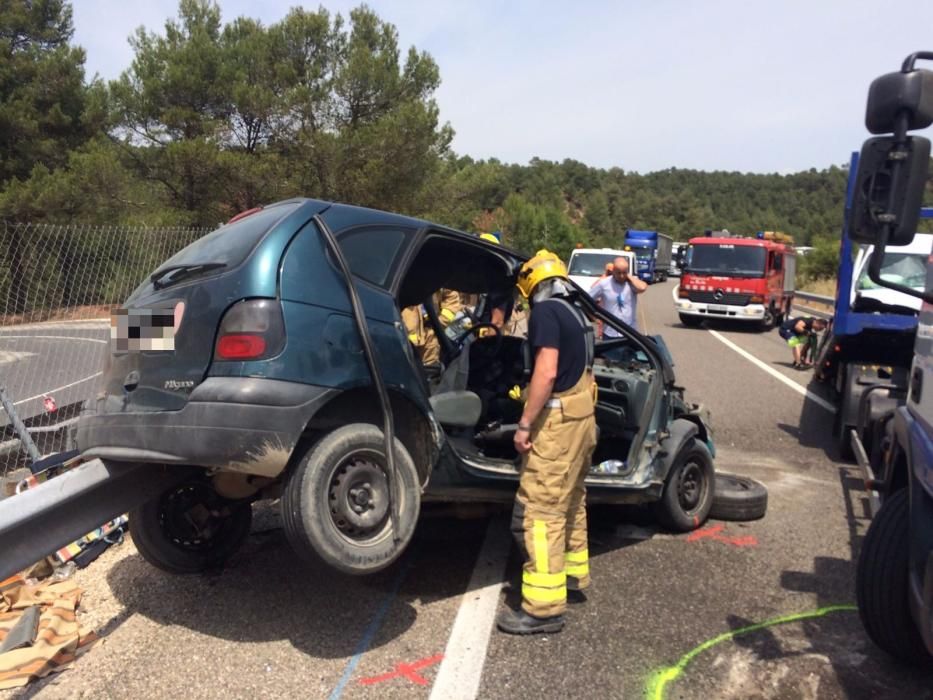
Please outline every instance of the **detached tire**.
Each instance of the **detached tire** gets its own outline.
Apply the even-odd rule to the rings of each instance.
[[[348,574],[359,575],[374,573],[388,567],[400,557],[412,538],[420,511],[420,483],[413,460],[401,442],[395,438],[394,452],[397,481],[391,489],[399,504],[399,531],[397,541],[392,530],[389,496],[389,486],[382,430],[370,424],[350,424],[333,431],[311,447],[289,475],[282,497],[283,522],[287,538],[298,555],[314,564],[324,563]]]
[[[695,439],[690,439],[675,458],[667,477],[661,499],[655,505],[655,512],[658,519],[665,528],[677,532],[689,532],[703,525],[708,518],[713,501],[715,486],[715,474],[711,455],[705,445]]]
[[[145,560],[157,568],[175,574],[196,573],[218,567],[238,549],[249,535],[253,512],[249,502],[231,501],[223,498],[216,493],[207,479],[196,479],[178,485],[129,512],[129,532],[138,551]]]
[[[679,314],[679,320],[684,326],[693,328],[701,325],[704,320],[700,317],[683,314]]]
[[[717,474],[715,478],[715,492],[710,517],[717,520],[736,521],[749,521],[763,518],[767,511],[768,495],[767,488],[762,484],[750,478],[726,474]]]
[[[856,589],[859,614],[865,630],[876,645],[899,660],[915,665],[929,665],[933,659],[926,651],[924,643],[910,612],[908,582],[909,546],[908,491],[905,487],[889,496],[868,529],[858,561],[856,576]]]

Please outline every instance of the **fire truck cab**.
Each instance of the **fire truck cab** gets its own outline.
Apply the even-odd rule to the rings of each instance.
[[[791,237],[781,233],[771,232],[759,232],[756,237],[720,236],[707,235],[690,240],[675,304],[681,321],[685,326],[698,326],[706,319],[724,319],[754,322],[766,329],[779,324],[791,310],[795,288],[796,254]]]

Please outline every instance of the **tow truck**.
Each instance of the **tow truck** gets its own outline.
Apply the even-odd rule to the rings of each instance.
[[[933,218],[933,209],[920,209],[928,177],[930,140],[908,133],[933,125],[933,71],[915,68],[917,60],[933,60],[933,52],[920,52],[907,56],[900,71],[877,78],[870,86],[865,126],[874,134],[853,157],[846,197],[847,208],[834,325],[821,350],[817,377],[835,379],[838,397],[839,435],[854,454],[862,472],[873,516],[858,559],[856,578],[858,608],[864,628],[874,642],[897,659],[929,668],[933,665],[933,386],[933,252],[928,239],[915,234],[919,218]],[[876,294],[861,295],[873,290],[889,290],[923,304],[918,314]],[[902,273],[925,259],[925,278],[922,286]],[[851,277],[861,264],[872,286],[861,286]],[[912,261],[903,257],[916,246],[926,249],[926,255]],[[871,246],[861,249],[854,265],[851,261],[852,244]],[[868,357],[871,364],[860,364],[852,360]],[[910,265],[894,267],[893,261]]]
[[[765,330],[780,324],[791,309],[795,292],[796,254],[791,237],[783,233],[762,231],[751,237],[707,234],[690,240],[683,268],[676,306],[682,324],[689,327],[699,326],[705,319],[733,320],[757,323]]]

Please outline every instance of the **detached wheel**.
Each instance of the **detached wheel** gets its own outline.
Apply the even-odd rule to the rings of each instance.
[[[703,320],[701,317],[683,314],[679,314],[679,318],[682,324],[687,327],[691,327],[691,328],[700,326]]]
[[[698,528],[707,520],[712,505],[715,487],[715,474],[711,456],[705,445],[694,439],[685,445],[675,459],[667,478],[661,499],[655,505],[655,512],[662,525],[668,529],[677,532],[687,532]]]
[[[178,574],[196,573],[219,566],[242,545],[250,532],[252,512],[250,502],[232,501],[220,497],[206,479],[197,479],[178,485],[129,512],[129,532],[141,556],[152,565],[167,572]]]
[[[357,575],[373,573],[388,567],[400,557],[412,538],[420,510],[420,485],[414,462],[400,441],[394,441],[397,482],[391,485],[392,496],[399,504],[398,533],[393,533],[390,512],[390,486],[384,449],[383,432],[370,424],[350,424],[328,434],[310,449],[290,474],[282,495],[282,511],[286,535],[298,555],[312,563],[324,563],[346,573]]]
[[[740,476],[724,474],[715,474],[715,492],[709,517],[719,520],[736,521],[749,521],[762,518],[766,514],[768,498],[767,488],[762,484],[752,479]]]
[[[919,631],[910,611],[908,582],[909,548],[908,490],[904,488],[889,496],[868,529],[857,564],[856,583],[857,602],[862,623],[871,640],[886,652],[905,662],[920,665],[929,665],[933,659],[927,652]]]

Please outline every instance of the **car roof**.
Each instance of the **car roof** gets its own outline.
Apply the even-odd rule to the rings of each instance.
[[[337,202],[332,202],[310,198],[293,198],[293,199],[272,203],[266,206],[274,206],[288,202],[310,203],[322,208],[321,216],[330,226],[332,221],[340,222],[334,228],[338,231],[350,226],[363,225],[382,225],[401,226],[417,229],[430,229],[432,233],[445,235],[479,244],[490,249],[504,253],[522,261],[528,260],[528,255],[500,244],[495,244],[476,235],[423,219],[372,208]]]

